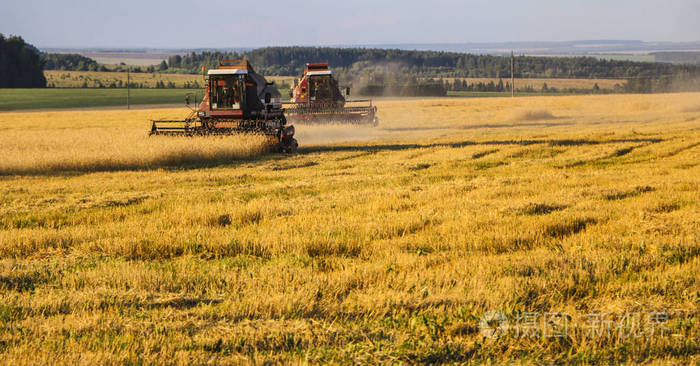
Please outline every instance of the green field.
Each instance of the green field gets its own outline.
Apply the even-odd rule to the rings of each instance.
[[[0,111],[35,109],[77,108],[86,107],[121,106],[127,107],[127,89],[57,89],[49,88],[47,89],[0,89]],[[183,104],[186,93],[199,93],[198,99],[201,99],[201,91],[185,89],[130,89],[130,103],[134,105],[165,104]]]
[[[48,88],[46,89],[0,89],[0,111],[36,109],[51,109],[93,107],[127,106],[127,90],[116,88]],[[195,93],[200,101],[203,94],[202,90],[186,89],[130,89],[130,105],[183,104],[185,95],[189,93]],[[279,89],[283,96],[289,96],[289,89]]]

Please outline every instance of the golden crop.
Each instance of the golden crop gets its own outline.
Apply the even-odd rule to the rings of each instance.
[[[183,140],[145,137],[151,117],[178,118],[183,110],[0,113],[0,193],[0,362],[10,364],[47,363],[220,363],[276,361],[365,363],[482,361],[535,363],[696,362],[700,343],[700,219],[700,94],[393,100],[379,101],[379,127],[296,126],[301,151],[292,155],[266,154],[263,143],[243,137]],[[568,314],[572,325],[565,338],[519,337],[511,332],[496,340],[482,337],[478,320],[488,310],[500,310],[512,320],[523,312]],[[615,332],[592,338],[587,335],[585,319],[595,311],[614,314],[661,312],[669,315],[666,334],[624,337]]]
[[[109,171],[128,169],[148,169],[166,166],[230,162],[257,155],[267,150],[267,138],[256,136],[241,136],[205,138],[201,137],[190,138],[178,137],[148,136],[150,119],[184,119],[188,113],[186,108],[156,111],[93,111],[10,113],[3,114],[0,138],[1,151],[4,157],[0,162],[0,174],[48,174],[72,171],[80,172]]]

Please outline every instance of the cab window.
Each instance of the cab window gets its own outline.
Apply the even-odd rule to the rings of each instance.
[[[238,75],[227,76],[218,77],[212,81],[213,86],[212,107],[214,109],[240,109],[242,92],[242,81]]]

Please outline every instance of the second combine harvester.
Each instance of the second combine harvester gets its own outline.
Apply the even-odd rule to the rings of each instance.
[[[295,83],[290,102],[284,103],[285,114],[291,122],[297,123],[318,124],[330,123],[335,124],[364,124],[377,125],[376,106],[372,106],[372,100],[349,100],[345,98],[351,93],[349,88],[341,89],[333,76],[328,63],[307,63],[301,79]]]

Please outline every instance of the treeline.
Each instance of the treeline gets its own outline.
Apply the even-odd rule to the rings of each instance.
[[[431,79],[419,80],[411,78],[403,83],[395,81],[385,81],[371,80],[363,81],[357,90],[358,94],[365,96],[403,96],[407,97],[432,96],[444,96],[451,92],[481,92],[498,93],[509,92],[511,88],[510,82],[504,82],[502,78],[496,82],[492,81],[486,82],[480,81],[471,83],[464,80],[456,79],[452,81],[440,79]],[[596,82],[592,88],[557,88],[548,86],[545,81],[538,89],[529,84],[523,87],[515,87],[515,93],[534,93],[551,94],[555,93],[574,94],[603,94],[626,91],[622,85],[616,85],[614,89],[601,89]]]
[[[42,53],[41,56],[45,70],[58,70],[81,71],[107,71],[104,65],[100,65],[93,59],[77,54]]]
[[[509,85],[488,84],[460,86],[425,81],[426,78],[510,78],[511,57],[467,54],[448,52],[347,48],[287,47],[268,47],[241,53],[207,52],[173,56],[167,60],[168,72],[198,73],[202,66],[213,69],[219,60],[247,58],[257,71],[265,75],[295,76],[302,74],[306,62],[329,62],[341,84],[352,85],[361,95],[393,95],[410,96],[443,95],[448,91],[503,91],[509,89]],[[515,58],[515,78],[575,78],[579,79],[608,78],[631,79],[630,83],[620,86],[613,90],[599,90],[601,88],[560,90],[543,86],[541,92],[593,93],[602,92],[634,92],[639,93],[700,90],[697,82],[700,78],[700,65],[677,65],[660,63],[597,59],[589,57],[541,57],[519,56]],[[678,79],[697,81],[679,83]],[[531,87],[523,92],[536,91]]]
[[[42,53],[41,57],[45,70],[80,71],[120,72],[148,73],[159,72],[165,72],[169,67],[164,59],[159,65],[141,66],[133,66],[127,65],[123,62],[118,65],[111,66],[108,68],[104,65],[100,64],[95,60],[91,58],[77,54],[46,53]]]
[[[167,72],[168,66],[164,59],[159,65],[139,66],[127,65],[123,62],[118,65],[116,65],[109,70],[115,72],[128,72],[126,71],[137,73],[146,73],[163,72]],[[173,70],[171,73],[175,71]]]
[[[663,76],[656,78],[636,78],[628,80],[624,86],[622,91],[629,93],[656,93],[677,92],[700,91],[700,77],[687,74],[678,74],[680,75],[668,76]]]
[[[431,79],[430,82],[434,83],[441,84],[445,90],[459,92],[511,92],[511,86],[510,81],[505,81],[501,79],[496,82],[492,80],[487,82],[481,81],[471,82],[461,79],[456,79],[452,81],[437,79]],[[596,83],[590,88],[558,88],[550,86],[544,81],[541,86],[537,87],[527,83],[523,88],[516,86],[514,91],[518,93],[543,93],[586,94],[604,94],[624,91],[623,85],[617,84],[613,88],[607,89],[603,89]]]
[[[299,76],[302,72],[306,62],[328,61],[341,85],[350,86],[359,94],[370,95],[392,95],[411,96],[444,95],[449,91],[508,91],[509,84],[488,83],[465,85],[459,85],[429,80],[443,78],[480,78],[505,79],[510,77],[510,57],[429,51],[414,51],[381,49],[310,47],[268,47],[240,53],[234,52],[206,52],[172,56],[158,65],[136,67],[123,64],[108,68],[87,57],[71,54],[44,54],[41,60],[48,69],[96,71],[114,71],[182,73],[200,73],[202,67],[215,68],[219,60],[244,58],[249,60],[257,71],[264,75]],[[662,63],[604,60],[587,57],[541,57],[519,56],[515,58],[515,78],[573,78],[580,79],[603,78],[629,79],[627,83],[613,89],[583,89],[559,90],[543,86],[541,92],[633,92],[638,93],[700,90],[700,65],[678,65]],[[155,87],[172,87],[166,84]],[[104,87],[116,87],[107,83]]]
[[[6,37],[0,33],[0,88],[38,88],[46,86],[46,80],[43,73],[43,67],[39,51],[33,46],[25,42],[21,37],[15,36]]]
[[[386,84],[370,83],[362,84],[358,89],[357,94],[365,96],[397,96],[408,97],[431,96],[446,96],[448,90],[442,82],[431,80],[417,80],[414,78],[404,83],[392,83]]]
[[[696,51],[680,51],[678,52],[666,51],[664,52],[655,52],[650,54],[654,57],[657,62],[665,62],[678,63],[693,64],[700,65],[700,52]]]
[[[306,62],[321,61],[328,61],[336,72],[342,71],[365,74],[380,71],[387,71],[421,77],[504,78],[510,76],[510,57],[466,54],[449,52],[351,48],[286,47],[270,47],[257,49],[244,53],[205,52],[197,54],[193,53],[183,56],[171,56],[168,60],[169,70],[192,73],[199,72],[202,66],[209,68],[215,67],[218,60],[248,58],[257,70],[266,75],[300,75]],[[543,57],[517,56],[516,61],[515,78],[606,78],[657,77],[661,75],[674,75],[679,73],[700,74],[700,65],[676,65],[660,63],[597,59],[589,57]]]

